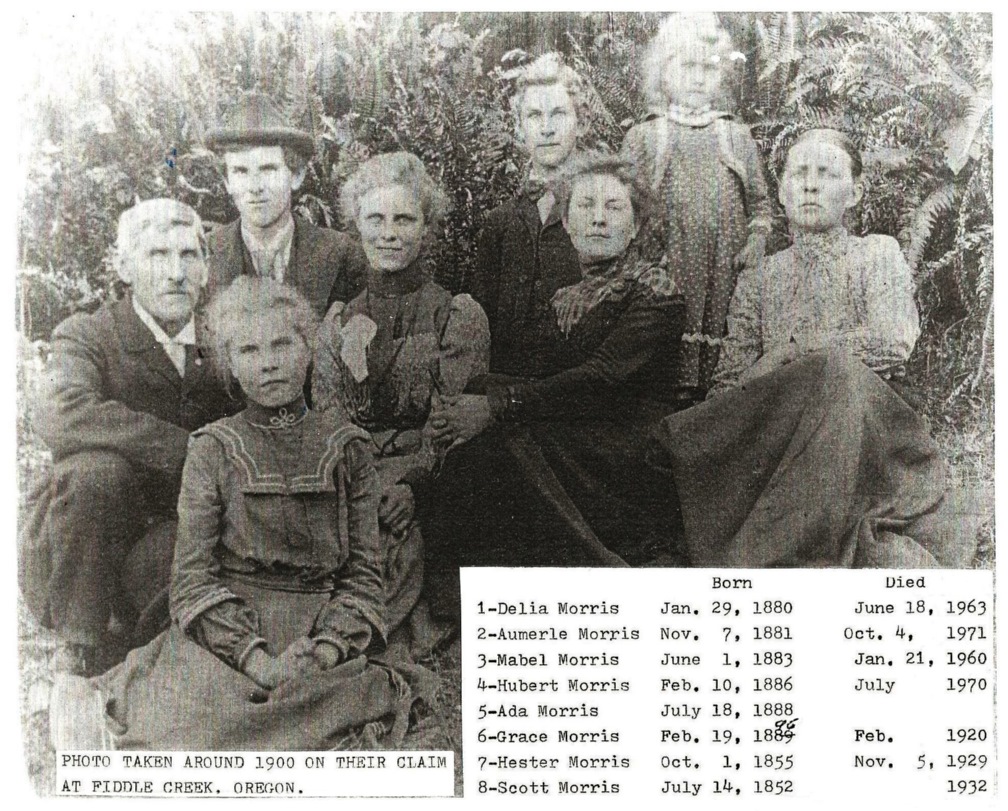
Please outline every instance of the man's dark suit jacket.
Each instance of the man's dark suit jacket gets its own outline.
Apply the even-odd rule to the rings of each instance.
[[[138,480],[157,490],[162,510],[173,511],[177,499],[190,431],[241,409],[241,398],[228,396],[209,362],[209,354],[198,346],[203,337],[197,326],[197,346],[187,353],[185,376],[180,376],[167,354],[135,312],[129,295],[120,300],[102,305],[94,314],[76,314],[60,324],[52,334],[52,352],[40,398],[33,406],[32,423],[51,451],[55,466],[74,465],[74,455],[88,451],[106,451],[121,456],[135,468]],[[62,599],[50,593],[50,579],[54,566],[73,566],[72,561],[60,563],[68,551],[49,548],[56,534],[46,526],[64,525],[55,517],[66,512],[55,492],[53,469],[48,469],[29,489],[21,531],[19,573],[22,590],[29,607],[45,622],[50,599]],[[87,475],[87,470],[75,470],[74,475]]]
[[[35,426],[57,460],[84,450],[110,450],[145,471],[163,473],[171,479],[180,475],[190,432],[239,409],[241,403],[227,394],[215,374],[204,347],[200,345],[204,336],[197,327],[197,348],[189,354],[185,375],[181,378],[167,354],[135,312],[129,294],[117,302],[105,304],[93,314],[77,314],[61,323],[53,333],[46,383]]]
[[[365,284],[367,263],[363,250],[356,240],[338,231],[313,225],[295,216],[295,229],[289,262],[283,280],[304,295],[320,317],[324,317],[332,303],[338,300],[348,302],[362,290]],[[209,279],[203,300],[208,301],[241,274],[257,276],[251,256],[242,239],[240,224],[239,220],[214,230],[209,237]]]

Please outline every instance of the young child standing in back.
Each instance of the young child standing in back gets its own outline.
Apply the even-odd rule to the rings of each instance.
[[[729,305],[739,270],[761,260],[772,219],[762,164],[748,128],[718,108],[722,81],[730,61],[731,41],[712,12],[670,15],[650,45],[644,62],[645,84],[653,111],[650,117],[627,132],[622,153],[635,163],[664,204],[659,236],[668,260],[668,266],[685,298],[686,322],[676,370],[676,388],[683,403],[702,401],[716,368]]]

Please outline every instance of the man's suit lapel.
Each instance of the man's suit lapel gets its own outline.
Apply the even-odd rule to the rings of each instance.
[[[205,378],[210,372],[210,357],[199,340],[195,346],[186,346],[186,357],[185,374],[182,380],[182,388],[183,394],[188,394],[204,385]]]
[[[163,347],[158,343],[149,329],[138,317],[133,307],[130,297],[126,296],[115,305],[114,314],[117,329],[124,351],[137,360],[139,366],[147,372],[152,379],[157,378],[177,390],[182,382],[177,370]]]
[[[298,217],[294,217],[295,226],[289,261],[285,274],[285,282],[299,290],[307,292],[311,289],[309,275],[314,264],[312,260],[317,249],[315,235],[312,229],[305,227],[305,223]]]
[[[240,219],[227,225],[219,242],[219,253],[214,264],[218,264],[222,271],[219,279],[221,288],[225,287],[239,275],[243,273],[245,262],[245,249],[240,230]]]

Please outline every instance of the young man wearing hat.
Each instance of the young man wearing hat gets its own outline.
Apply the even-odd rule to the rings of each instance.
[[[121,214],[114,265],[130,292],[118,301],[106,303],[94,313],[73,315],[58,326],[52,335],[52,353],[33,417],[37,430],[53,454],[53,467],[33,491],[22,527],[18,574],[26,605],[60,637],[53,670],[72,675],[91,675],[112,661],[96,661],[100,646],[108,653],[110,617],[114,612],[128,645],[141,644],[167,624],[167,589],[174,549],[177,499],[190,431],[238,410],[242,404],[226,393],[206,361],[205,342],[192,313],[207,277],[202,223],[193,209],[172,199],[145,200]]]
[[[335,300],[349,301],[364,287],[366,260],[360,244],[343,233],[314,225],[292,214],[292,194],[300,188],[315,147],[311,135],[290,125],[270,98],[258,93],[248,93],[235,106],[217,128],[208,133],[207,142],[224,163],[225,185],[240,215],[238,220],[215,231],[209,238],[209,280],[206,292],[207,300],[241,274],[269,276],[297,288],[322,317]]]

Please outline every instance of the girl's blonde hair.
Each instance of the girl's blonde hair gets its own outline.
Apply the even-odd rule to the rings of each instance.
[[[721,25],[716,15],[711,12],[672,13],[662,24],[659,30],[648,46],[643,60],[644,90],[649,108],[663,111],[668,105],[669,100],[666,96],[663,85],[663,78],[666,65],[670,58],[677,56],[684,42],[701,42],[709,46],[721,60],[722,65],[729,64],[733,51],[731,38]]]
[[[216,371],[223,383],[230,389],[231,379],[229,349],[234,336],[234,326],[243,323],[254,323],[265,313],[282,309],[288,312],[290,326],[304,341],[309,350],[314,351],[320,320],[312,307],[298,291],[271,278],[243,276],[236,279],[210,302],[207,311],[207,329],[214,354]]]

